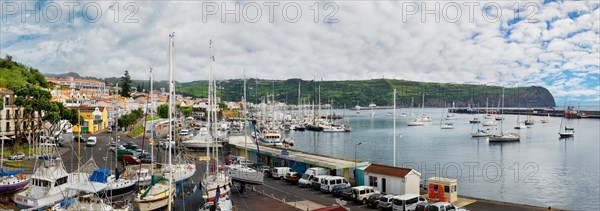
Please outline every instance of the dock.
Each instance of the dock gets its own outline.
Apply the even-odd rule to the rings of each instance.
[[[262,162],[264,165],[277,166],[287,166],[293,169],[297,172],[304,172],[305,169],[312,167],[320,167],[332,169],[332,174],[343,175],[346,179],[350,180],[350,168],[368,166],[370,163],[366,161],[362,161],[315,154],[304,152],[298,150],[281,148],[277,147],[260,145],[259,147],[262,158]],[[252,137],[248,136],[229,136],[229,144],[231,152],[238,155],[247,157],[254,162],[258,162],[256,161],[257,146]],[[342,172],[337,172],[338,170]]]
[[[572,118],[600,118],[600,110],[560,110],[548,108],[507,108],[503,109],[497,108],[452,108],[448,109],[448,113],[471,114],[488,114],[497,115],[502,113],[509,115],[520,115],[543,116],[561,117]]]

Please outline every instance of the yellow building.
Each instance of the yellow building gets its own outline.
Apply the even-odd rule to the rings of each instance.
[[[73,133],[78,133],[81,131],[82,134],[90,133],[94,134],[104,130],[108,127],[108,111],[106,107],[78,107],[80,114],[84,120],[81,124],[81,128],[80,125],[73,125]]]

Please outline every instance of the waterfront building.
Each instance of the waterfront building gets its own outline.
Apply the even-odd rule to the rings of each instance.
[[[376,164],[371,164],[362,171],[364,173],[364,185],[372,186],[381,192],[398,195],[409,194],[420,194],[419,188],[421,173],[413,169]]]

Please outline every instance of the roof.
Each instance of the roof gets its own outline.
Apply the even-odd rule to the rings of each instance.
[[[393,197],[396,199],[402,200],[406,200],[414,198],[421,196],[417,194],[413,194],[409,193],[407,194],[402,195]]]
[[[390,176],[399,177],[403,178],[404,177],[414,169],[406,168],[389,166],[376,164],[371,164],[366,168],[365,167],[364,172],[372,173]]]
[[[454,179],[439,177],[432,177],[428,179],[428,183],[432,183],[445,184],[456,184],[458,180]]]

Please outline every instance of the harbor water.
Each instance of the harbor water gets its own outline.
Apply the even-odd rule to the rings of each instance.
[[[520,130],[513,129],[518,119],[522,122],[527,116],[506,115],[503,124],[504,131],[520,132],[521,142],[505,143],[489,143],[486,138],[472,138],[470,134],[475,130],[489,128],[497,134],[501,129],[501,123],[490,128],[468,123],[477,115],[465,114],[456,114],[456,119],[452,121],[456,129],[441,129],[440,125],[444,110],[440,108],[430,108],[423,111],[433,120],[423,126],[411,127],[407,126],[407,117],[400,117],[401,112],[410,113],[409,109],[397,110],[396,135],[396,165],[417,169],[422,175],[422,184],[428,177],[439,176],[459,179],[459,195],[539,206],[577,210],[596,210],[600,205],[600,143],[600,119],[574,119],[566,120],[568,126],[575,128],[575,137],[560,140],[558,133],[561,122],[560,117],[550,117],[551,123],[541,124],[539,115],[530,117],[535,120],[535,124],[529,128]],[[337,120],[351,125],[353,132],[345,133],[302,132],[292,131],[283,135],[295,139],[295,148],[303,151],[352,159],[364,160],[373,163],[393,165],[393,143],[392,116],[385,115],[392,110],[374,110],[373,117],[370,110],[362,110],[361,114],[348,110],[333,110],[337,114],[344,114],[345,120]],[[478,115],[482,122],[486,120],[483,115]],[[416,114],[421,109],[413,109]]]

